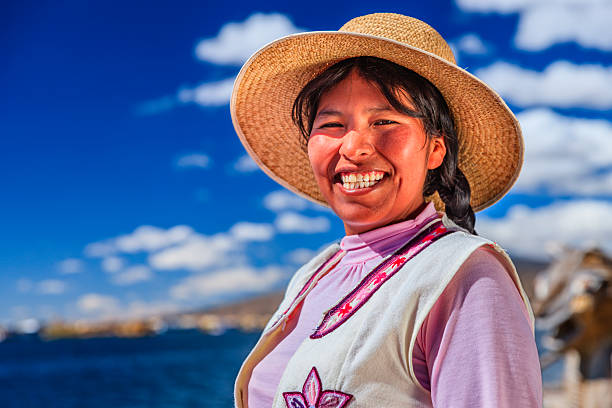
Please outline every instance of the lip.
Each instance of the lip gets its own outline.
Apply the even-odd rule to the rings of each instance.
[[[373,172],[371,171],[378,172],[382,172],[388,175],[388,171],[376,168],[367,168],[361,167],[363,168],[349,167],[341,167],[334,170],[334,176],[337,176],[342,173],[360,173]]]
[[[342,183],[337,183],[335,184],[342,193],[349,196],[358,196],[366,194],[376,189],[384,180],[384,177],[383,179],[374,185],[370,187],[366,187],[352,190],[349,190],[345,189]]]

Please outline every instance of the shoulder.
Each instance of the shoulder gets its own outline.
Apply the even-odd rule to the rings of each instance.
[[[299,291],[302,287],[318,269],[322,265],[341,249],[337,242],[329,245],[322,250],[309,261],[297,270],[292,277],[287,287],[286,293],[287,295],[295,291]]]
[[[453,313],[457,316],[466,315],[475,324],[482,324],[482,319],[486,320],[490,318],[492,322],[499,321],[504,316],[512,320],[524,322],[533,328],[533,317],[530,305],[522,287],[514,266],[505,253],[500,253],[494,246],[484,245],[474,250],[463,263],[437,300],[431,312],[438,317],[437,322],[447,320]]]
[[[291,303],[301,290],[308,282],[315,272],[326,262],[339,251],[340,247],[337,243],[333,243],[322,250],[309,261],[297,270],[292,277],[289,282],[286,289],[284,298],[279,308],[279,310]]]
[[[492,245],[482,245],[473,251],[461,266],[457,272],[450,285],[454,286],[455,292],[466,295],[474,292],[478,294],[489,293],[502,293],[511,295],[519,301],[521,298],[519,289],[513,278],[514,267],[511,261],[507,259],[505,254]]]
[[[455,271],[452,278],[448,280],[442,296],[442,303],[456,297],[455,301],[464,301],[464,297],[470,295],[477,297],[486,294],[483,300],[493,300],[503,298],[518,306],[518,310],[522,309],[533,327],[533,314],[514,264],[506,252],[496,243],[484,237],[471,234],[454,224],[445,216],[442,221],[447,229],[452,232],[438,241],[430,254],[438,259],[430,262],[447,265],[452,264]],[[496,293],[500,296],[489,296]]]

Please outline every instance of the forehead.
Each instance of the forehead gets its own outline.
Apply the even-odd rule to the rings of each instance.
[[[396,111],[392,102],[383,93],[377,83],[367,79],[354,68],[348,76],[322,94],[319,100],[317,111],[317,116],[330,113],[335,112],[339,109],[354,108],[361,108],[366,111],[373,113],[380,111]],[[390,91],[394,94],[396,101],[408,108],[412,108],[413,105],[409,96],[405,90],[399,88],[395,88]]]

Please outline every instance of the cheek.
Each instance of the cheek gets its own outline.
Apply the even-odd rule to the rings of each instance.
[[[333,143],[330,143],[329,138],[319,135],[312,135],[308,143],[308,155],[311,166],[316,176],[326,175],[328,170],[333,165],[335,153]]]
[[[378,152],[382,155],[395,166],[400,170],[409,167],[412,169],[416,166],[420,167],[426,165],[427,152],[426,140],[421,137],[415,137],[414,135],[394,134],[388,134],[378,139],[376,145]]]

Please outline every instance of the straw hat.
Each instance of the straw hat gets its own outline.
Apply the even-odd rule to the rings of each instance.
[[[510,188],[518,177],[523,157],[523,142],[518,121],[497,93],[473,75],[457,66],[450,47],[434,29],[418,19],[391,13],[376,13],[355,18],[346,23],[339,31],[298,33],[281,38],[263,47],[244,64],[235,82],[231,102],[231,113],[234,126],[247,151],[264,172],[286,188],[310,200],[326,205],[313,175],[307,155],[303,148],[299,131],[292,121],[291,115],[293,102],[300,91],[307,83],[332,64],[344,59],[359,56],[372,56],[389,60],[412,70],[426,78],[438,88],[447,102],[453,115],[459,140],[459,166],[469,181],[472,193],[471,202],[474,211],[482,210],[499,200]],[[443,209],[439,198],[435,198],[436,206]]]

